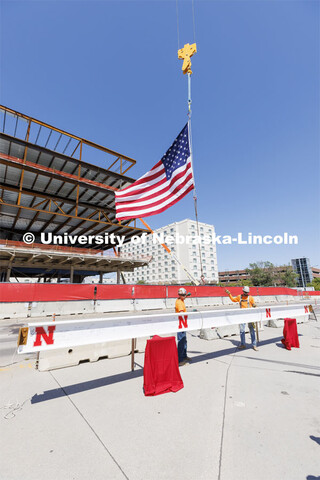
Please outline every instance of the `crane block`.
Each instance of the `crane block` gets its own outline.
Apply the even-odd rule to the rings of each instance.
[[[189,73],[187,74],[192,74],[191,65],[191,57],[197,52],[197,48],[196,43],[191,44],[191,46],[188,42],[183,48],[178,50],[178,58],[183,60],[182,70],[184,74]]]

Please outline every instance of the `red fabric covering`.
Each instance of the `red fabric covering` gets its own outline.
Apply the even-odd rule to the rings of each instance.
[[[178,355],[175,337],[167,337],[163,338],[155,335],[150,341],[148,339],[145,353],[144,370],[144,392],[146,396],[153,396],[169,392],[176,392],[184,387],[180,374],[178,363]]]
[[[283,333],[284,337],[281,341],[285,347],[286,349],[291,350],[291,347],[294,347],[299,348],[299,341],[298,336],[296,319],[285,318],[284,321],[284,326]]]

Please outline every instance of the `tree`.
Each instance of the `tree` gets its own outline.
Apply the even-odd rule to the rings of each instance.
[[[250,268],[247,269],[247,272],[250,276],[251,281],[254,286],[280,286],[295,287],[296,285],[297,274],[293,271],[291,265],[284,265],[279,267],[275,267],[271,262],[259,262],[250,264]]]
[[[298,276],[293,270],[291,266],[283,266],[285,267],[285,271],[281,273],[279,273],[279,280],[281,284],[286,286],[287,287],[296,287],[297,285],[297,280]]]
[[[246,270],[250,277],[250,280],[254,286],[274,286],[274,265],[270,262],[265,262],[259,261],[261,262],[251,263],[249,264],[249,268]]]
[[[306,286],[309,286],[314,287],[315,290],[318,291],[320,290],[320,278],[313,278],[313,281]]]

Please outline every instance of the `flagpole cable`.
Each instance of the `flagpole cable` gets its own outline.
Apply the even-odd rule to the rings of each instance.
[[[193,153],[192,142],[191,119],[192,112],[191,107],[192,102],[191,95],[191,75],[188,71],[187,77],[188,75],[188,124],[189,142],[191,162],[191,166],[193,174],[194,187],[193,194],[194,206],[198,237],[199,243],[198,242],[199,249],[200,267],[201,275],[201,279],[203,283],[204,277],[202,258],[201,251],[200,236],[200,232],[198,216],[197,201],[197,195],[196,191],[195,178],[193,170]]]
[[[192,9],[193,25],[193,29],[194,43],[196,43],[195,25],[195,21],[194,6],[194,0],[192,0]]]
[[[178,51],[180,47],[179,28],[179,19],[178,4],[178,0],[176,0],[176,9],[177,25],[177,33],[178,47]]]

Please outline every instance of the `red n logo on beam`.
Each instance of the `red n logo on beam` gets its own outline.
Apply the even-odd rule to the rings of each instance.
[[[271,308],[266,308],[266,318],[271,318]]]
[[[308,306],[304,306],[305,310],[305,313],[309,313],[309,309]]]
[[[44,328],[42,327],[36,327],[36,339],[33,346],[41,346],[42,344],[42,337],[46,344],[51,345],[54,343],[53,334],[55,330],[56,326],[49,326],[48,329],[48,335],[46,332]]]
[[[179,318],[179,327],[178,327],[179,329],[184,328],[188,328],[187,319],[188,321],[188,317],[186,314],[185,316],[181,316],[177,317]]]

